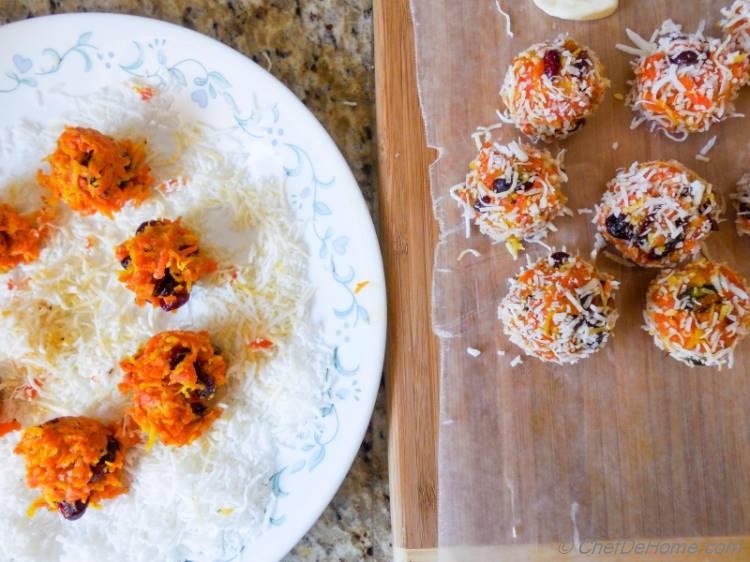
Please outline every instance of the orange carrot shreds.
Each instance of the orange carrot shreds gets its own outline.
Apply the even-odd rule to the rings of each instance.
[[[7,434],[17,430],[21,429],[20,423],[16,420],[10,420],[12,421],[0,422],[0,438]]]
[[[732,197],[734,201],[737,213],[736,218],[736,228],[737,232],[740,236],[745,235],[750,235],[750,173],[746,173],[740,179],[737,184],[737,191]]]
[[[507,109],[507,118],[535,142],[539,140],[548,141],[564,138],[579,129],[597,108],[611,83],[604,75],[604,67],[593,51],[563,34],[551,41],[535,44],[519,54],[514,58],[505,76],[500,95]]]
[[[0,273],[7,272],[22,263],[30,263],[37,259],[40,253],[42,245],[47,235],[47,222],[50,216],[44,211],[28,215],[21,215],[11,206],[4,204],[0,204]]]
[[[744,53],[750,53],[750,0],[737,0],[729,6],[721,9],[721,14],[724,18],[720,21],[720,25],[725,36],[730,39],[732,49],[738,50]]]
[[[621,45],[617,45],[621,50],[638,56],[632,63],[634,74],[627,100],[628,105],[638,114],[633,120],[631,127],[635,127],[644,121],[648,121],[652,130],[661,130],[669,137],[679,141],[684,140],[691,133],[706,131],[714,124],[734,115],[734,101],[748,77],[748,55],[722,40],[704,36],[701,29],[692,34],[684,32],[681,26],[668,19],[659,27],[649,42],[628,29],[629,36],[637,44],[637,48]]]
[[[505,334],[528,355],[544,361],[562,364],[572,364],[593,354],[605,345],[614,328],[618,316],[614,303],[614,295],[619,285],[611,276],[600,272],[591,264],[577,256],[572,256],[563,251],[556,251],[523,269],[515,278],[509,280],[509,291],[500,304],[498,314],[504,326]]]
[[[161,219],[148,221],[139,226],[134,236],[116,248],[115,253],[124,270],[119,273],[119,278],[136,296],[136,303],[141,306],[148,302],[167,311],[173,311],[186,303],[189,299],[192,286],[200,277],[217,270],[217,262],[200,254],[198,237],[190,230],[182,226],[179,218],[175,221]]]
[[[667,352],[675,359],[690,366],[732,367],[733,361],[733,351],[737,343],[750,332],[750,299],[747,283],[742,277],[726,265],[700,259],[681,268],[662,272],[649,286],[644,314],[645,322],[644,329],[651,334],[657,347]]]
[[[227,367],[223,358],[212,345],[207,332],[169,331],[155,335],[132,357],[125,359],[120,364],[126,375],[118,387],[124,393],[132,393],[133,403],[129,411],[131,417],[148,437],[149,447],[158,439],[165,445],[183,446],[190,443],[203,434],[220,414],[220,409],[213,406],[218,390],[226,384]]]
[[[145,162],[145,141],[137,142],[129,140],[118,141],[93,129],[67,126],[58,139],[56,150],[46,158],[52,168],[49,176],[40,170],[37,175],[39,183],[51,192],[53,200],[62,200],[72,209],[85,216],[98,212],[110,218],[131,200],[136,206],[145,200],[154,181],[150,173],[150,168]]]
[[[256,338],[247,345],[252,351],[265,350],[272,348],[274,345],[273,341],[269,340],[265,338]]]
[[[562,191],[562,184],[568,180],[560,162],[546,150],[514,141],[506,145],[489,142],[484,143],[477,156],[469,165],[469,172],[464,183],[451,188],[451,195],[463,209],[467,222],[472,219],[481,232],[497,242],[505,242],[511,252],[515,256],[521,240],[534,241],[543,239],[552,228],[552,221],[567,210],[565,206],[566,198]]]
[[[82,517],[89,505],[97,506],[102,500],[114,498],[127,492],[128,488],[125,478],[124,463],[126,452],[133,442],[119,432],[118,425],[106,426],[93,419],[82,417],[60,417],[25,430],[14,452],[25,457],[27,472],[27,483],[32,488],[40,488],[42,496],[31,505],[29,512],[31,516],[40,506],[52,511],[58,510],[65,519],[74,520]]]
[[[695,173],[677,161],[652,161],[643,163],[635,162],[627,169],[620,169],[615,177],[610,180],[594,215],[593,221],[598,231],[594,254],[608,242],[627,259],[640,266],[661,268],[671,267],[693,258],[699,253],[701,244],[712,231],[718,229],[721,207],[711,185]]]

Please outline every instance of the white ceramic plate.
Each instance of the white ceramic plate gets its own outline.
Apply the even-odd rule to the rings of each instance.
[[[275,499],[268,512],[268,527],[260,539],[245,545],[242,558],[256,562],[278,560],[293,547],[319,517],[345,477],[362,440],[373,409],[381,375],[385,343],[386,307],[382,262],[375,231],[361,193],[345,161],[324,129],[288,89],[249,59],[218,42],[194,32],[156,20],[112,14],[75,14],[38,18],[2,26],[0,36],[0,128],[19,123],[24,117],[54,116],[54,104],[46,103],[48,92],[64,90],[75,95],[87,95],[104,87],[177,88],[176,109],[214,128],[230,128],[247,134],[248,142],[268,144],[285,166],[290,205],[308,224],[306,237],[312,249],[309,270],[316,286],[316,309],[322,312],[325,334],[334,351],[326,388],[329,399],[323,410],[326,429],[281,452],[276,473],[269,481]]]

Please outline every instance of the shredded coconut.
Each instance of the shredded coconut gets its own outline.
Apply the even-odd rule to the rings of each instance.
[[[464,257],[468,254],[470,254],[475,257],[480,257],[481,253],[478,251],[472,248],[467,248],[462,251],[457,257],[457,261],[461,261],[463,257]]]
[[[60,206],[52,234],[38,261],[0,276],[0,378],[4,413],[30,426],[63,415],[89,415],[106,421],[120,417],[128,403],[116,387],[122,376],[118,363],[155,333],[167,329],[207,329],[229,364],[227,393],[222,402],[223,413],[207,434],[189,446],[176,448],[157,445],[146,454],[141,445],[130,453],[126,467],[131,480],[130,493],[107,502],[72,525],[47,510],[28,519],[25,509],[39,493],[24,486],[24,461],[13,453],[19,432],[0,437],[0,493],[7,504],[0,514],[0,560],[149,560],[226,559],[236,555],[241,544],[262,531],[272,497],[269,479],[275,470],[278,447],[302,432],[312,432],[323,402],[325,368],[330,356],[311,317],[312,288],[307,271],[309,251],[302,236],[304,227],[289,208],[280,163],[260,175],[254,171],[255,157],[244,152],[239,138],[231,151],[223,143],[229,133],[215,133],[194,121],[182,122],[165,91],[144,104],[135,94],[106,90],[88,98],[69,98],[70,109],[59,122],[28,122],[0,133],[1,186],[3,198],[24,208],[38,201],[40,193],[32,180],[8,184],[14,156],[30,173],[51,149],[65,122],[133,138],[148,137],[149,161],[158,182],[183,177],[181,185],[168,193],[157,190],[140,208],[126,207],[113,221],[100,216],[81,217]],[[194,287],[189,303],[173,314],[134,305],[133,295],[118,282],[113,249],[147,219],[179,216],[201,236],[201,249],[218,261],[220,270]],[[247,344],[260,336],[274,342],[274,352],[258,355]],[[20,390],[32,384],[38,396],[28,401]],[[89,236],[97,242],[89,248],[85,242]]]
[[[505,21],[505,29],[507,37],[513,38],[514,36],[512,29],[512,24],[510,15],[502,9],[501,5],[499,0],[495,0],[496,10],[504,17]]]

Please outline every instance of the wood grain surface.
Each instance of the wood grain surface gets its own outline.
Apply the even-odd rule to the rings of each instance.
[[[386,373],[388,417],[389,469],[392,522],[396,558],[419,555],[405,552],[437,545],[436,471],[436,452],[438,401],[438,367],[436,343],[432,333],[430,316],[433,257],[437,230],[432,211],[427,172],[431,159],[426,146],[416,85],[413,34],[408,0],[375,0],[374,11],[377,111],[377,133],[379,152],[381,235],[389,297],[389,333]]]
[[[568,194],[570,209],[592,208],[616,170],[636,160],[677,159],[707,178],[721,194],[728,197],[741,173],[749,170],[748,118],[732,119],[679,144],[642,128],[630,131],[631,110],[612,97],[615,92],[625,93],[631,76],[630,57],[614,49],[617,42],[627,42],[626,26],[648,38],[661,21],[671,16],[692,32],[703,17],[714,34],[720,7],[730,1],[624,0],[615,16],[595,22],[568,23],[546,16],[529,1],[500,1],[511,14],[515,38],[506,37],[505,24],[491,0],[413,0],[417,34],[418,79],[423,93],[427,145],[439,147],[441,157],[431,169],[432,192],[443,229],[435,267],[436,306],[434,316],[442,352],[439,440],[439,541],[441,545],[526,545],[638,537],[747,536],[750,532],[750,360],[750,341],[739,345],[735,369],[687,368],[659,351],[641,328],[644,291],[657,272],[625,267],[601,257],[597,264],[623,282],[617,298],[620,315],[614,340],[595,356],[571,367],[559,367],[528,358],[516,369],[509,364],[520,352],[503,336],[496,309],[507,288],[506,280],[517,273],[524,260],[514,262],[502,245],[493,245],[475,230],[467,241],[461,212],[448,195],[448,187],[461,181],[476,150],[468,137],[477,125],[496,123],[500,83],[513,55],[532,44],[568,31],[600,55],[613,85],[600,109],[578,134],[550,150],[567,149]],[[750,240],[737,238],[733,225],[734,211],[728,210],[728,220],[708,240],[710,254],[748,276]],[[559,232],[549,237],[549,244],[588,256],[595,232],[588,215],[575,215],[557,221]],[[713,134],[719,135],[709,163],[697,161],[694,156]],[[518,138],[517,130],[506,126],[497,135],[503,142]],[[456,259],[469,246],[481,251],[480,258]],[[414,309],[391,303],[394,316],[403,317]],[[748,92],[743,92],[737,109],[750,111]],[[527,253],[536,258],[546,252],[532,245]],[[465,353],[469,345],[483,352],[478,358]],[[417,220],[418,206],[401,210]],[[433,258],[426,245],[422,258],[428,265]]]

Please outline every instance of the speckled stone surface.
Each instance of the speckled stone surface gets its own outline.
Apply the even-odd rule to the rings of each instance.
[[[148,16],[183,25],[220,40],[255,60],[283,82],[304,102],[331,134],[352,168],[373,215],[377,214],[375,191],[374,96],[372,37],[372,0],[11,0],[0,0],[0,24],[45,14],[84,11],[117,12]],[[385,434],[385,407],[382,388],[372,423],[350,473],[333,501],[309,533],[286,558],[286,562],[311,561],[348,561],[371,560],[392,560]]]

